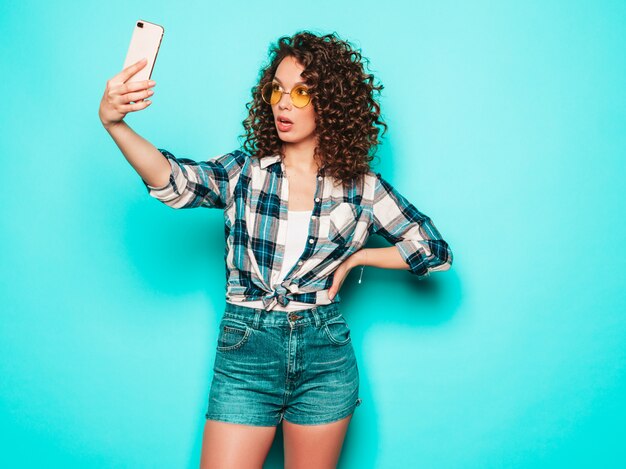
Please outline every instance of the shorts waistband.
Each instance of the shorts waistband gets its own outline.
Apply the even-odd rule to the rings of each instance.
[[[273,325],[295,325],[314,324],[319,327],[322,322],[341,315],[339,307],[339,303],[332,303],[324,305],[316,305],[309,308],[290,312],[284,311],[267,310],[260,308],[253,308],[226,302],[224,317],[236,319],[244,322],[254,327],[258,327],[260,324]]]

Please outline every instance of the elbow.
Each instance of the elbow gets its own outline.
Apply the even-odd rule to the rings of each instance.
[[[193,195],[189,189],[189,182],[183,171],[176,165],[172,164],[172,170],[169,176],[168,181],[164,186],[152,186],[143,181],[147,188],[150,196],[158,200],[169,207],[176,209],[185,208],[190,205],[190,199],[193,199]]]
[[[452,263],[452,261],[453,260],[449,259],[441,262],[431,266],[428,270],[431,271],[446,271],[451,269]]]
[[[443,240],[439,240],[439,248],[436,253],[436,260],[430,270],[435,271],[445,271],[451,269],[453,261],[453,254],[448,243]]]
[[[451,269],[453,261],[453,254],[447,242],[442,239],[435,242],[433,246],[437,248],[432,250],[432,255],[430,264],[428,268],[429,271],[446,271]]]
[[[149,195],[166,205],[172,208],[183,208],[185,205],[185,193],[180,193],[171,182],[162,187],[153,187],[146,185]]]
[[[445,271],[451,269],[453,258],[452,252],[448,244],[443,239],[437,240],[422,240],[415,242],[408,240],[400,241],[397,245],[403,258],[408,265],[408,272],[416,276],[421,279],[429,276],[431,272],[440,271]]]

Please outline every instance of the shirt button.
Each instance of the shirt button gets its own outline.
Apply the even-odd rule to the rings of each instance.
[[[311,244],[315,241],[311,238],[309,240],[310,245]]]
[[[303,263],[303,261],[298,261],[298,265],[302,265]]]
[[[322,180],[324,178],[322,176],[318,176],[318,180]]]
[[[320,198],[315,198],[315,202],[319,202],[320,200]]]
[[[315,219],[316,217],[317,216],[313,215],[312,214],[311,219]]]

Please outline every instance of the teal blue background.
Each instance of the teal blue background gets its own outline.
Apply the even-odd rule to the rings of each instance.
[[[198,466],[217,327],[224,306],[223,223],[221,210],[174,210],[153,199],[98,120],[98,107],[107,80],[120,72],[135,20],[140,18],[164,25],[165,34],[153,76],[157,83],[151,107],[125,118],[132,128],[155,145],[200,161],[237,148],[246,103],[271,41],[301,29],[338,33],[361,49],[385,88],[380,102],[389,128],[375,168],[434,222],[455,253],[453,269],[421,282],[404,271],[366,267],[361,285],[355,268],[342,287],[343,310],[350,323],[360,367],[362,404],[351,421],[340,468],[494,468],[625,467],[623,433],[626,416],[625,184],[626,168],[626,5],[622,2],[314,2],[296,3],[238,2],[22,2],[0,5],[1,133],[3,188],[0,254],[0,419],[2,467],[191,468]],[[283,467],[280,429],[265,467]],[[370,247],[388,246],[377,238]]]

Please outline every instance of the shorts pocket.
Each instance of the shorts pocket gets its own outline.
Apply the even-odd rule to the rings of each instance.
[[[222,351],[227,351],[237,349],[243,346],[247,341],[251,332],[251,327],[240,321],[224,317],[220,323],[220,328],[217,343],[217,350]]]
[[[343,316],[339,316],[326,321],[323,327],[325,334],[330,342],[335,345],[347,345],[351,340],[351,331],[344,317]]]

